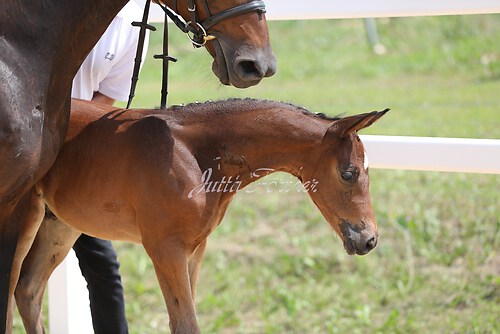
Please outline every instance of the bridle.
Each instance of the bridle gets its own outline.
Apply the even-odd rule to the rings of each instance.
[[[231,18],[253,12],[257,12],[261,14],[266,12],[264,2],[259,0],[253,0],[247,3],[229,8],[218,13],[212,15],[207,0],[203,1],[204,8],[208,16],[205,20],[201,21],[197,17],[195,0],[188,0],[188,11],[190,16],[189,21],[185,22],[180,15],[177,14],[177,0],[174,0],[173,5],[175,11],[159,3],[160,6],[181,31],[187,34],[189,38],[195,47],[203,47],[207,41],[215,39],[216,37],[207,33],[212,27],[221,22]]]
[[[178,28],[187,35],[195,48],[199,48],[205,45],[207,41],[216,39],[216,36],[209,34],[210,29],[221,22],[232,18],[253,12],[264,14],[266,11],[264,1],[258,0],[252,0],[244,4],[235,6],[211,15],[208,0],[203,0],[203,5],[208,17],[202,21],[199,20],[196,10],[196,5],[195,0],[188,0],[188,5],[189,21],[185,21],[177,12],[177,0],[173,0],[174,11],[159,1],[155,0],[165,13],[163,48],[163,54],[154,56],[154,58],[163,60],[163,67],[161,109],[166,108],[166,103],[168,80],[168,62],[178,60],[168,55],[168,28],[167,17],[171,19]],[[140,31],[130,92],[127,108],[129,107],[134,96],[141,61],[146,29],[156,31],[155,27],[148,24],[147,22],[150,4],[151,0],[146,0],[142,22],[133,22],[132,25],[140,27]]]

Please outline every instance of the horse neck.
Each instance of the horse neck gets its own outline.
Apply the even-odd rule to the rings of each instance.
[[[65,33],[58,36],[62,42],[58,48],[57,54],[62,56],[55,60],[53,65],[59,67],[56,71],[56,77],[60,72],[61,80],[66,83],[69,75],[70,83],[87,55],[95,45],[103,34],[113,19],[128,1],[126,0],[72,0],[70,8],[61,8],[62,14],[70,19],[63,23],[64,27],[62,29]],[[59,61],[63,56],[66,61]],[[57,2],[62,0],[52,0]]]
[[[229,111],[218,117],[209,117],[199,122],[194,132],[197,137],[196,142],[201,143],[204,149],[197,150],[202,154],[197,160],[206,161],[205,167],[220,170],[222,174],[234,176],[238,174],[245,184],[252,182],[263,176],[276,171],[284,171],[296,176],[300,176],[301,168],[322,149],[322,140],[330,122],[312,115],[300,112],[295,107],[284,104],[272,105],[253,110],[235,112]]]
[[[26,87],[26,91],[39,96],[34,98],[43,104],[44,100],[54,99],[53,103],[61,103],[65,101],[63,97],[69,94],[72,79],[88,53],[96,43],[114,17],[128,0],[53,0],[39,1],[17,0],[7,0],[2,2],[2,9],[0,13],[0,33],[3,41],[2,48],[6,54],[7,62],[12,62],[7,58],[13,58],[20,65],[11,65],[17,66],[29,75],[35,75],[37,80],[31,80],[27,82],[31,87]],[[49,90],[53,96],[46,96]]]

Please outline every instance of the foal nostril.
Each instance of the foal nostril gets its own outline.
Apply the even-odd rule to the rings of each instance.
[[[377,243],[377,239],[374,237],[371,238],[367,241],[366,246],[365,245],[367,251],[369,251],[373,249],[373,247],[374,249]]]

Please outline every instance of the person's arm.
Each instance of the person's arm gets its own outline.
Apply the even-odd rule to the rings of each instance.
[[[99,92],[94,92],[92,99],[92,101],[110,105],[113,105],[115,101],[115,100]]]

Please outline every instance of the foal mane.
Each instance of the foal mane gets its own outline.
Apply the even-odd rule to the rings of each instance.
[[[286,102],[249,98],[230,98],[230,99],[215,101],[208,101],[203,103],[197,102],[191,103],[184,105],[174,105],[168,109],[176,113],[184,113],[186,117],[190,117],[194,114],[203,117],[209,117],[217,115],[222,115],[232,113],[241,113],[258,110],[274,108],[285,109],[293,112],[297,112],[307,116],[329,121],[333,121],[341,118],[337,116],[333,117],[322,113],[313,113],[303,107]]]

